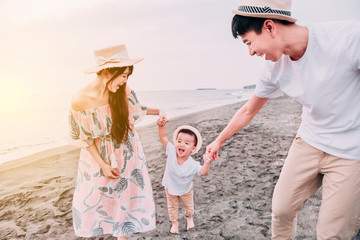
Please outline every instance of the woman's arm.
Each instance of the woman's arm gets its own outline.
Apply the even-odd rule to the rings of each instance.
[[[225,128],[219,135],[211,144],[206,147],[206,154],[212,158],[216,160],[218,157],[218,152],[225,142],[228,139],[248,124],[252,119],[260,110],[268,100],[270,98],[260,98],[255,95],[253,95],[244,106],[239,109]]]
[[[120,177],[119,169],[115,168],[111,168],[108,164],[104,162],[96,146],[95,147],[95,143],[94,143],[88,147],[86,147],[86,149],[91,155],[92,156],[103,171],[104,175],[109,178],[116,179]]]
[[[160,109],[156,108],[147,107],[147,110],[146,115],[159,115],[159,117],[165,117],[166,115],[164,111]]]

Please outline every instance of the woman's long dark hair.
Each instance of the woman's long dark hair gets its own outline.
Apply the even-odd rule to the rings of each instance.
[[[111,135],[117,142],[119,144],[127,140],[128,133],[131,129],[129,122],[129,113],[127,96],[126,91],[126,82],[114,93],[109,90],[109,103],[111,110],[112,118]],[[118,68],[108,68],[107,71],[113,76],[106,84],[106,89],[109,84],[120,75],[126,71],[127,67],[122,67]],[[133,71],[133,66],[129,66],[129,77]]]

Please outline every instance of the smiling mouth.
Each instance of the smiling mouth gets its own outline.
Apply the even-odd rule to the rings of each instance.
[[[178,152],[181,154],[185,152],[185,150],[181,148],[178,148]]]

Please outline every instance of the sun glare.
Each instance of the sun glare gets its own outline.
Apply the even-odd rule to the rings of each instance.
[[[0,111],[1,113],[10,112],[14,112],[23,110],[24,106],[26,106],[28,100],[31,95],[22,85],[15,81],[9,81],[6,77],[2,76],[1,78],[0,76]]]
[[[55,17],[56,18],[62,18],[74,13],[79,10],[85,7],[90,8],[100,5],[113,0],[80,0],[76,1],[70,0],[54,0],[50,1],[46,0],[35,0],[31,1],[25,0],[13,0],[8,3],[7,16],[13,21],[19,23],[27,23],[46,19]]]

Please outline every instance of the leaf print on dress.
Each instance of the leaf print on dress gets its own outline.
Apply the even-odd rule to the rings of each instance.
[[[123,191],[128,187],[128,180],[125,178],[120,178],[116,184],[114,188],[114,191],[118,192],[116,193],[119,194]]]
[[[92,116],[95,127],[100,131],[101,129],[101,125],[98,119],[97,114],[96,112],[92,112]]]
[[[128,235],[135,232],[135,225],[131,222],[124,222],[122,226],[122,230],[125,235]]]
[[[136,121],[141,117],[138,115],[133,115],[134,122],[135,121]]]
[[[130,156],[126,156],[129,158],[132,158],[133,156],[134,151],[133,149],[133,145],[131,141],[132,141],[132,138],[128,137],[127,141],[125,145],[126,149],[127,149]]]
[[[136,185],[140,186],[142,190],[144,189],[145,185],[145,183],[143,175],[140,169],[134,169],[131,174],[131,176],[135,182],[136,184]]]
[[[114,224],[113,222],[113,230],[111,231],[116,232],[117,232],[120,226],[120,223],[119,222],[115,222]]]
[[[147,225],[149,225],[149,220],[148,220],[145,218],[141,218],[141,220],[142,224]]]
[[[80,131],[79,127],[74,117],[72,111],[69,116],[69,123],[71,127],[71,134],[70,134],[72,139],[77,140],[79,139]]]
[[[100,149],[100,155],[104,162],[107,162],[108,158],[106,148],[106,146],[101,146]]]
[[[103,193],[108,192],[108,188],[106,187],[101,187],[97,188],[102,192],[105,192]]]
[[[106,132],[109,133],[111,132],[112,121],[111,118],[110,119],[108,115],[106,115]]]
[[[80,213],[76,208],[72,207],[72,212],[74,224],[76,229],[80,229],[82,222],[81,215]]]
[[[138,103],[139,103],[138,99],[135,92],[133,91],[132,90],[132,94],[137,104]]]
[[[90,132],[86,131],[84,127],[81,126],[81,129],[84,134],[88,137],[91,137],[92,135]]]
[[[103,229],[100,227],[93,229],[91,234],[92,236],[96,236],[104,234]]]
[[[96,211],[98,212],[98,213],[103,216],[107,217],[108,215],[104,210],[100,209]]]
[[[128,100],[131,104],[133,107],[135,104],[135,103],[132,99],[128,98]]]
[[[83,173],[84,178],[88,181],[90,181],[91,177],[85,170]]]

